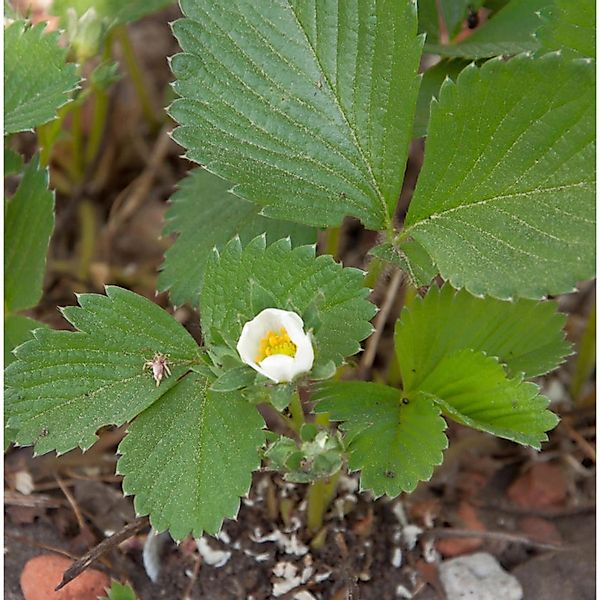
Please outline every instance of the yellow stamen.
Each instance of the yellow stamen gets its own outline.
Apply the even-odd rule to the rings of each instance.
[[[269,329],[260,341],[257,355],[256,356],[256,362],[259,363],[270,355],[281,354],[294,357],[296,353],[297,347],[291,340],[285,328],[281,327],[279,334],[278,334],[270,330]]]

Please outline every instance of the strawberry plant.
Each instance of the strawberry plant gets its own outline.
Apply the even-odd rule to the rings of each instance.
[[[570,352],[554,296],[574,292],[578,283],[594,276],[594,30],[577,27],[583,16],[568,3],[510,1],[466,40],[449,43],[475,3],[441,2],[446,28],[430,17],[437,4],[375,0],[344,3],[284,0],[267,4],[181,0],[182,17],[172,27],[182,51],[171,58],[176,97],[167,111],[178,124],[172,136],[198,166],[189,173],[171,199],[165,232],[179,234],[163,262],[157,286],[177,306],[187,303],[199,311],[201,344],[170,314],[146,298],[119,286],[77,296],[79,306],[61,310],[74,331],[38,328],[24,344],[15,334],[15,360],[5,369],[7,434],[17,445],[34,445],[37,454],[91,448],[104,425],[128,426],[118,450],[124,493],[133,495],[136,512],[176,539],[218,533],[225,518],[235,518],[254,471],[265,466],[292,482],[308,483],[308,527],[316,533],[341,470],[360,471],[360,489],[394,497],[429,479],[448,445],[445,431],[449,420],[538,450],[558,421],[533,378],[554,370]],[[6,32],[6,77],[5,134],[44,125],[59,111],[80,80],[54,39],[18,20]],[[35,327],[14,313],[33,306],[40,297],[44,258],[53,221],[52,200],[43,166],[33,158],[7,208],[7,335]],[[405,305],[395,326],[393,368],[376,378],[356,364],[361,345],[373,332],[377,308],[369,299],[369,287],[390,272],[403,274]],[[335,262],[339,229],[350,216],[377,235],[367,272]],[[426,136],[423,165],[406,213],[397,208],[412,139]],[[57,57],[56,82],[15,66],[28,43],[54,46],[39,50]],[[102,30],[120,33],[138,3],[130,3],[132,12],[106,7]],[[442,58],[422,76],[418,73],[424,50]],[[96,3],[75,3],[79,16]],[[40,88],[35,95],[27,91],[24,80]],[[265,410],[274,417],[267,432]],[[24,227],[33,217],[37,231]]]

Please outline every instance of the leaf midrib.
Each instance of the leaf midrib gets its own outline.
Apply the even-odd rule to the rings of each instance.
[[[368,160],[352,126],[351,123],[342,106],[332,84],[323,67],[317,53],[310,40],[290,0],[286,0],[287,4],[299,30],[302,34],[309,49],[322,75],[324,82],[327,86],[333,99],[334,103],[349,131],[353,142],[371,178],[371,185],[374,190],[383,210],[384,224],[386,229],[392,228],[392,221],[388,213],[388,206]]]

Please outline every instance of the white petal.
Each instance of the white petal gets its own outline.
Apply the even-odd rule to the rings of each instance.
[[[291,381],[296,374],[294,358],[283,354],[275,354],[265,358],[258,366],[261,373],[276,383],[287,382]]]

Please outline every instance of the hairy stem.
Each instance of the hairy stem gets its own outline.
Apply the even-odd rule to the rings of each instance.
[[[308,530],[315,535],[322,527],[325,513],[335,494],[337,485],[341,471],[339,471],[327,479],[321,479],[314,481],[309,485],[307,497],[307,524]]]

